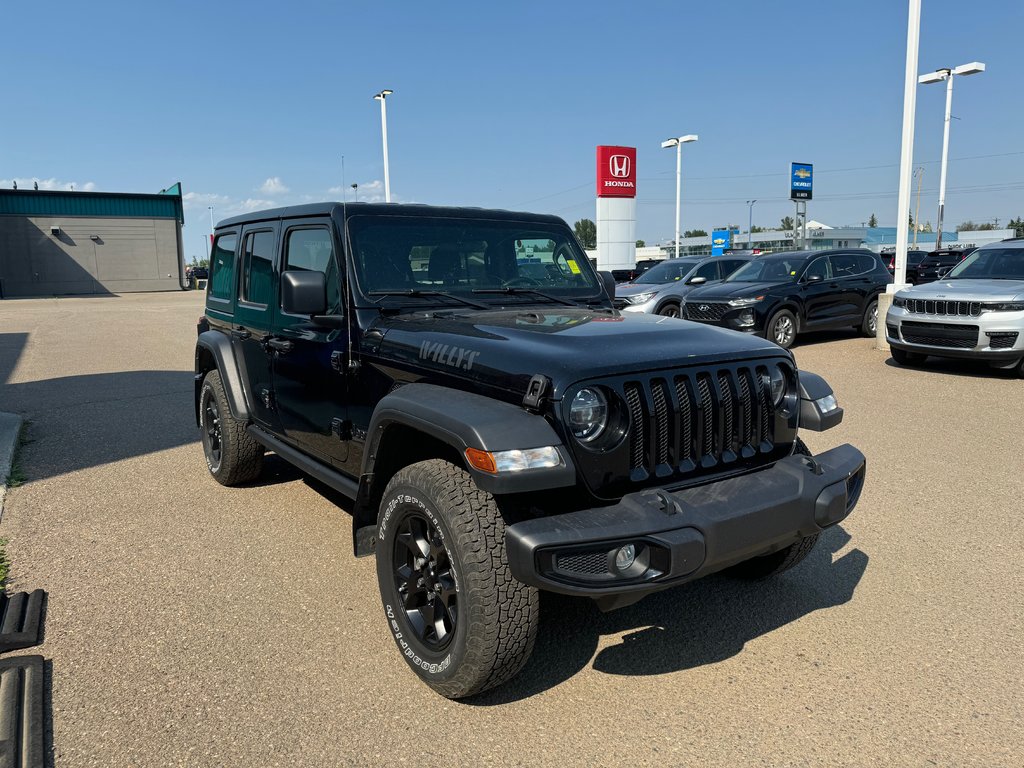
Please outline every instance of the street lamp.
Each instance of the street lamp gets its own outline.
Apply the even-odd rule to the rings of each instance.
[[[684,143],[696,142],[698,139],[698,135],[686,135],[681,137],[671,138],[661,143],[661,148],[668,148],[675,147],[677,150],[676,173],[676,198],[675,221],[675,257],[679,258],[680,222],[681,163],[681,148]]]
[[[972,62],[953,68],[947,68],[939,69],[934,72],[919,76],[918,84],[928,84],[946,81],[946,99],[943,142],[940,177],[939,202],[936,243],[936,250],[940,249],[942,244],[942,236],[947,167],[948,150],[953,84],[953,78],[957,75],[968,75],[985,72],[985,64],[980,62]]]
[[[752,249],[752,209],[757,200],[747,200],[748,210],[748,249]]]
[[[386,97],[392,94],[393,90],[385,89],[374,95],[374,99],[380,101],[383,148],[385,195],[385,202],[391,203],[389,171],[388,154],[387,126],[386,117]]]
[[[358,183],[353,183],[349,186],[354,190],[355,202],[358,202]]]

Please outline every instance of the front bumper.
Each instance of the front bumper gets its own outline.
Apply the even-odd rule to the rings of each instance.
[[[904,308],[893,306],[888,311],[885,319],[887,340],[890,346],[903,350],[940,357],[983,360],[995,363],[1010,363],[1024,358],[1024,312],[987,312],[974,316],[941,315],[909,312]]]
[[[729,308],[722,317],[714,319],[703,317],[698,313],[688,314],[685,303],[682,310],[682,318],[708,325],[713,325],[744,333],[763,335],[767,316],[755,305],[743,307]]]
[[[774,552],[845,519],[858,501],[865,474],[865,457],[855,448],[846,444],[814,457],[793,454],[767,469],[698,487],[671,492],[656,488],[626,495],[615,505],[528,520],[506,528],[507,557],[513,576],[520,581],[548,591],[599,598],[627,594],[638,596],[693,580],[758,555]],[[636,562],[620,571],[615,562],[616,551],[630,543],[634,548]]]

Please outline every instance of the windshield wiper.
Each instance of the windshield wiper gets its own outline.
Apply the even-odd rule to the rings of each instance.
[[[379,290],[369,291],[369,296],[406,296],[415,298],[428,297],[439,297],[451,299],[472,307],[485,310],[492,309],[488,305],[447,292],[434,290],[404,289],[399,290]]]
[[[473,289],[471,293],[478,294],[531,295],[538,296],[547,300],[567,306],[575,307],[579,307],[581,303],[571,300],[556,296],[545,292],[530,288],[507,286],[507,287],[492,289]]]

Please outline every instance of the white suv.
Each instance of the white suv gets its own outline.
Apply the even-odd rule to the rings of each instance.
[[[985,360],[994,367],[1017,370],[1024,377],[1024,237],[983,246],[970,255],[938,281],[898,291],[886,316],[886,333],[893,359],[900,364],[921,363],[928,356]]]

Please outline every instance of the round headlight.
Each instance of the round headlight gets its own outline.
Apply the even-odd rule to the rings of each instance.
[[[773,404],[777,410],[785,397],[787,385],[786,377],[782,370],[777,366],[773,366],[770,371],[770,390]]]
[[[583,388],[574,396],[569,409],[569,426],[575,438],[583,443],[594,441],[603,431],[607,423],[608,415],[608,407],[606,397],[597,389]]]

